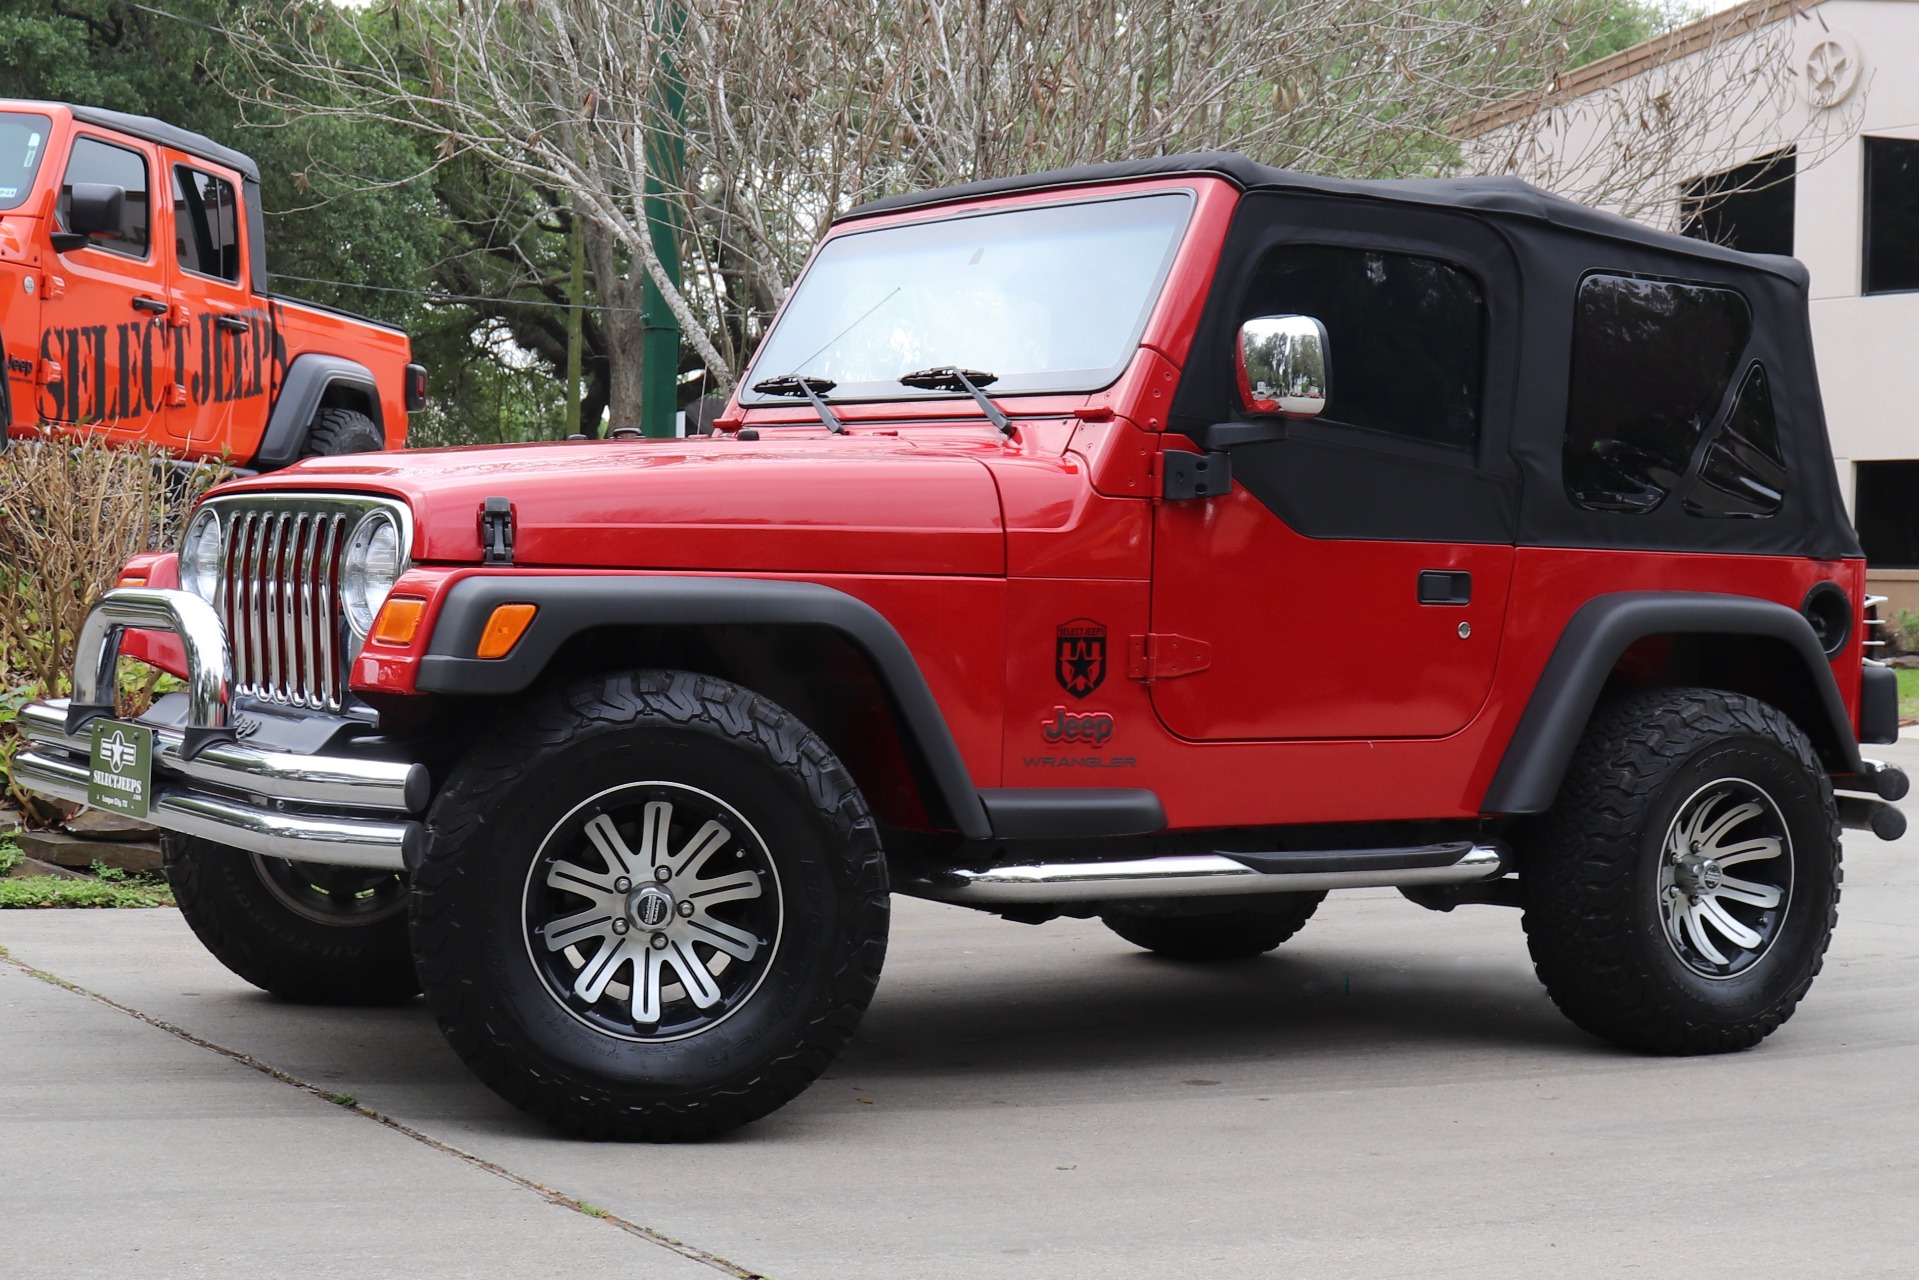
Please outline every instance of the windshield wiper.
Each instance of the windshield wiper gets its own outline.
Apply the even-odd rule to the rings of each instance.
[[[808,400],[830,432],[841,435],[845,432],[844,425],[821,397],[821,392],[829,392],[836,387],[837,382],[825,378],[788,375],[763,380],[751,385],[751,390],[760,394],[792,398],[803,397]]]
[[[940,366],[901,375],[895,381],[917,389],[966,391],[975,399],[991,422],[1004,434],[1011,436],[1015,425],[981,389],[997,381],[997,375],[983,371],[959,368],[955,366]]]

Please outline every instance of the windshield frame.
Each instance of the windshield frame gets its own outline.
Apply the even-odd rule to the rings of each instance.
[[[24,205],[38,188],[39,177],[53,142],[54,122],[52,117],[42,112],[10,108],[0,110],[0,118],[37,121],[42,135],[37,156],[30,171],[26,172],[26,180],[13,197],[0,197],[0,212],[12,212]]]
[[[760,361],[787,312],[829,245],[847,237],[1015,213],[1180,195],[1186,196],[1185,207],[1146,293],[1146,297],[1118,363],[1101,372],[1100,380],[1090,385],[1027,387],[997,393],[990,385],[982,388],[998,402],[1032,396],[1091,395],[1106,390],[1124,376],[1164,300],[1166,287],[1178,258],[1192,232],[1202,204],[1200,191],[1188,182],[1126,190],[1105,189],[1096,194],[1064,195],[1054,198],[962,207],[938,216],[912,216],[829,235],[822,240],[781,305],[737,388],[740,408],[790,408],[803,402],[787,397],[752,392],[751,384],[761,378]],[[934,402],[972,399],[965,391],[925,390],[895,383],[892,389],[878,394],[847,396],[827,391],[822,398],[833,404],[880,404],[904,401]]]

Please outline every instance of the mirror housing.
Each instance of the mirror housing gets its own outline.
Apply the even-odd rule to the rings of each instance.
[[[1235,366],[1242,410],[1249,415],[1307,418],[1317,417],[1324,409],[1329,392],[1327,332],[1318,319],[1302,315],[1279,315],[1251,318],[1241,326],[1235,354]]]
[[[85,246],[94,235],[118,235],[124,226],[125,189],[114,184],[76,183],[69,188],[66,213],[67,230],[52,232],[53,245],[60,253]]]

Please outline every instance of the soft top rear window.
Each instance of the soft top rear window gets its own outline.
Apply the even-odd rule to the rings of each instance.
[[[1688,474],[1700,439],[1716,416],[1752,333],[1752,314],[1742,294],[1722,286],[1595,273],[1582,280],[1576,300],[1574,343],[1563,464],[1566,491],[1574,504],[1593,510],[1643,514],[1658,508]]]
[[[39,166],[44,155],[51,130],[51,118],[39,114],[0,112],[0,210],[17,208],[31,193]]]

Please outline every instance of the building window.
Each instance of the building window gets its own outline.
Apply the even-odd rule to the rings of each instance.
[[[1567,425],[1562,461],[1565,489],[1573,502],[1591,510],[1642,513],[1656,509],[1686,475],[1701,437],[1718,413],[1753,328],[1745,297],[1728,288],[1596,273],[1582,280],[1577,297]]]
[[[1432,258],[1343,247],[1284,245],[1270,251],[1259,263],[1242,305],[1243,319],[1263,315],[1296,314],[1315,317],[1327,328],[1330,394],[1321,420],[1426,443],[1470,449],[1478,439],[1484,358],[1484,303],[1477,280],[1460,267]]]
[[[1787,148],[1731,169],[1687,183],[1682,193],[1683,234],[1710,241],[1745,252],[1792,255],[1796,175],[1796,149]]]
[[[1880,461],[1855,463],[1854,523],[1869,564],[1878,568],[1919,568],[1919,461]]]
[[[1866,294],[1919,290],[1919,141],[1869,137],[1864,140],[1865,169],[1863,290]]]

